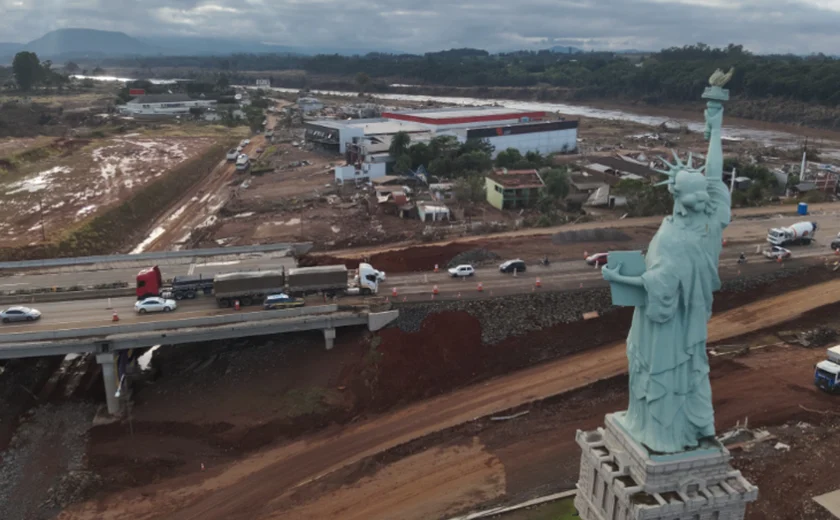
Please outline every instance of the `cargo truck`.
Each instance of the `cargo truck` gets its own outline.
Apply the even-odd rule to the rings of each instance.
[[[238,300],[243,307],[261,302],[271,294],[284,293],[296,296],[321,293],[331,297],[339,294],[358,295],[377,294],[380,281],[385,280],[385,273],[374,269],[370,264],[362,263],[359,267],[357,276],[351,281],[347,268],[343,265],[321,266],[278,270],[238,272],[217,275],[213,278],[177,277],[169,284],[165,284],[160,270],[157,266],[143,270],[137,276],[137,296],[140,300],[153,296],[172,297],[176,299],[193,298],[200,294],[214,294],[220,307],[230,307]]]
[[[814,239],[817,226],[817,222],[799,222],[790,226],[770,229],[767,235],[767,241],[770,245],[783,247],[789,245],[809,245]]]
[[[817,387],[829,393],[840,393],[840,345],[827,349],[827,359],[818,363],[815,367],[815,373],[814,380]]]
[[[173,298],[178,300],[195,298],[199,294],[211,295],[213,291],[214,281],[212,277],[192,276],[182,276],[173,278],[170,282],[164,282],[161,271],[157,265],[143,270],[138,273],[136,280],[136,291],[137,299],[141,300],[151,297]]]

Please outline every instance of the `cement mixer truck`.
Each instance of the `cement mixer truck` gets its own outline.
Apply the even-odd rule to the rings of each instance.
[[[814,240],[817,227],[817,222],[798,222],[790,226],[770,229],[767,235],[767,242],[772,246],[778,246],[782,247],[792,245],[808,245]]]

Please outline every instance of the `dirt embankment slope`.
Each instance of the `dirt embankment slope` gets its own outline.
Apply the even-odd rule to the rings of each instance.
[[[292,491],[314,480],[361,460],[423,436],[467,422],[479,417],[586,386],[596,381],[617,376],[624,372],[626,363],[623,343],[615,343],[604,347],[531,368],[406,407],[388,415],[363,421],[336,431],[329,431],[262,451],[241,461],[210,469],[203,473],[187,475],[103,498],[73,507],[61,515],[63,519],[104,519],[271,518],[278,517],[286,506],[278,502],[278,492]],[[840,297],[840,281],[835,280],[760,301],[713,317],[709,330],[710,341],[715,342],[771,327],[816,308],[837,302]]]

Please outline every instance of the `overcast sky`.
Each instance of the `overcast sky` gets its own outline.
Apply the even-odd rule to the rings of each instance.
[[[134,36],[185,35],[255,40],[284,45],[360,48],[415,52],[472,46],[493,51],[520,48],[542,48],[554,45],[570,45],[588,49],[628,49],[656,50],[664,47],[702,42],[717,46],[740,42],[753,52],[836,53],[840,50],[840,0],[365,0],[357,2],[331,0],[0,0],[0,41],[26,42],[57,28],[78,27],[122,31]]]

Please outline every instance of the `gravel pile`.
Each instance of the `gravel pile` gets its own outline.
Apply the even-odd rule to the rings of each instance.
[[[448,268],[455,267],[462,264],[470,264],[475,267],[497,262],[502,258],[497,254],[484,248],[480,248],[463,252],[454,256],[446,266]]]
[[[0,510],[4,519],[41,519],[52,518],[65,506],[83,498],[91,485],[97,481],[96,477],[85,469],[86,434],[95,413],[96,405],[83,403],[63,403],[59,405],[47,405],[34,409],[32,413],[21,419],[21,423],[7,450],[0,454]]]

